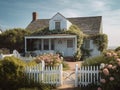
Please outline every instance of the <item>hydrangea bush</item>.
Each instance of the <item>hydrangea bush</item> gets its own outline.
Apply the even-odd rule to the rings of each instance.
[[[59,65],[62,61],[63,58],[60,57],[59,54],[42,54],[44,55],[37,56],[35,60],[37,63],[41,63],[39,62],[44,61],[46,66],[55,66]]]
[[[101,68],[100,72],[101,74],[100,87],[98,87],[98,90],[119,90],[120,88],[120,51],[114,52],[115,51],[110,51],[105,53],[106,60],[109,60],[108,64],[104,64],[104,63],[101,64]]]

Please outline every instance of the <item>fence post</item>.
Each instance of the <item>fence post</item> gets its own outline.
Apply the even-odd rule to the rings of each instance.
[[[45,65],[45,63],[42,59],[42,73],[41,71],[42,75],[42,79],[41,79],[43,82],[44,78],[44,73],[43,73]]]
[[[76,64],[75,67],[75,87],[79,86],[78,85],[78,64]]]
[[[3,59],[4,57],[2,53],[0,55],[0,59]]]
[[[60,83],[60,87],[63,83],[62,78],[63,67],[61,63],[60,65],[60,69],[59,67],[60,73],[59,77]]]

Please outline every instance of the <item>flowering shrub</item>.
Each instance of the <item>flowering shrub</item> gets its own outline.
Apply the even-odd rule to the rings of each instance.
[[[120,88],[120,52],[119,51],[115,52],[114,51],[110,51],[108,52],[107,52],[104,54],[106,58],[106,60],[109,60],[108,64],[102,64],[101,67],[101,71],[100,72],[101,74],[100,87],[98,87],[98,90],[119,90]]]
[[[54,66],[58,65],[62,62],[62,58],[59,57],[59,54],[44,54],[40,56],[39,56],[34,60],[38,63],[41,63],[39,62],[44,61],[46,66]]]

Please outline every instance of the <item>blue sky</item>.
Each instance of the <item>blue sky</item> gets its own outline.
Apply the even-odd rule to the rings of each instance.
[[[119,0],[0,0],[0,26],[2,29],[15,28],[26,28],[29,23],[31,22],[32,18],[32,12],[36,11],[39,15],[39,18],[50,18],[55,14],[58,12],[59,12],[66,17],[78,17],[95,16],[102,16],[103,18],[103,32],[107,34],[109,38],[109,46],[120,46],[120,11]]]

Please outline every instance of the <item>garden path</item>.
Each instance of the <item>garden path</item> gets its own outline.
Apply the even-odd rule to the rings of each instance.
[[[63,71],[64,74],[64,72],[67,73],[73,74],[71,76],[75,81],[75,66],[77,63],[79,67],[80,66],[82,62],[82,61],[75,62],[69,61],[64,61],[69,65],[70,69],[66,71]],[[69,84],[65,84],[68,82],[72,82],[73,81],[69,81],[69,78],[65,80],[63,78],[63,85],[57,88],[56,90],[78,90],[76,89],[75,89],[74,84],[74,80],[73,83]],[[65,83],[65,81],[66,81],[66,82]]]

